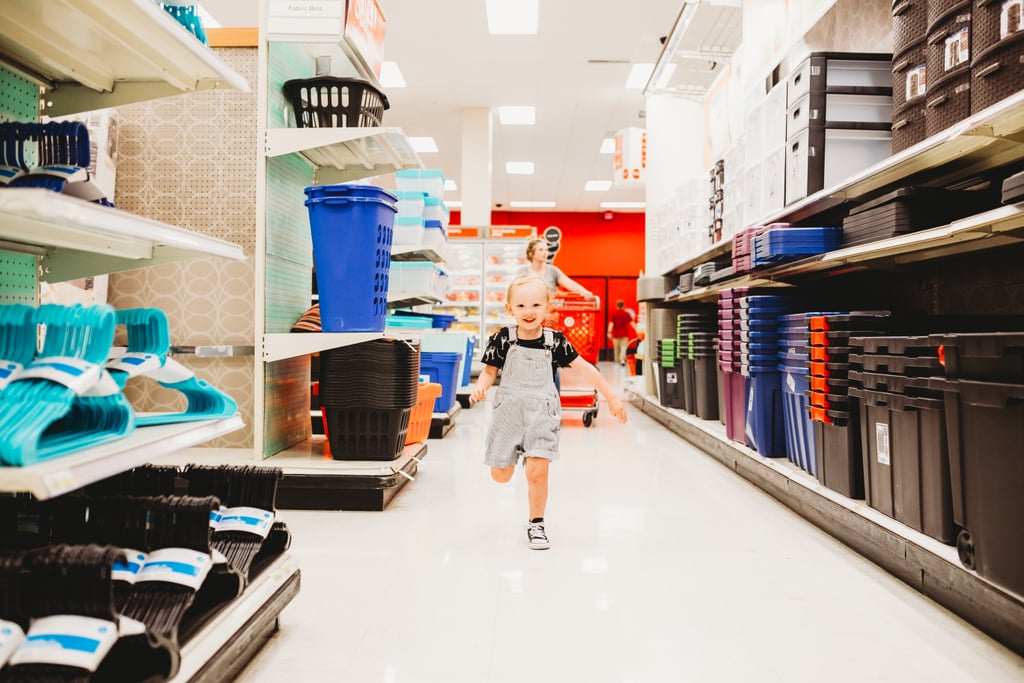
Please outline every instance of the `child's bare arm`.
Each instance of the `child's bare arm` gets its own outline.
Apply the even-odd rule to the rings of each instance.
[[[615,394],[612,388],[596,368],[581,357],[577,357],[568,366],[577,371],[607,400],[611,414],[622,422],[626,422],[627,416],[625,407],[621,401]]]
[[[493,385],[497,375],[497,368],[493,366],[485,365],[478,378],[470,397],[470,401],[473,403],[484,400],[488,389]]]

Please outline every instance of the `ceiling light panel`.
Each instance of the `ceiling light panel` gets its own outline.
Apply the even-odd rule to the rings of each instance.
[[[534,125],[536,122],[536,108],[533,106],[502,106],[498,108],[499,116],[499,120],[502,125]]]
[[[585,191],[592,192],[601,192],[610,190],[612,185],[612,181],[606,180],[588,180],[585,185]]]
[[[600,203],[600,207],[604,209],[643,209],[647,206],[645,202],[627,202],[609,201]]]
[[[538,8],[539,0],[485,0],[488,26],[489,32],[493,35],[536,35],[538,31]]]
[[[535,170],[534,162],[517,162],[511,161],[506,163],[506,173],[514,175],[533,175]]]
[[[603,139],[600,149],[600,154],[614,154],[615,150],[615,142],[614,138],[610,137]]]
[[[445,181],[444,187],[446,191],[457,191],[458,187],[456,183],[453,179],[448,178]]]
[[[520,201],[514,200],[510,202],[511,208],[553,208],[557,205],[555,201]]]

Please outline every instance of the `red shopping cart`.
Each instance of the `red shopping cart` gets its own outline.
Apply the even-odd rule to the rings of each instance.
[[[597,320],[600,307],[600,297],[585,297],[576,294],[559,291],[552,300],[552,310],[549,320],[549,326],[563,333],[583,359],[593,364],[597,363],[599,347],[596,340]],[[560,391],[560,404],[564,410],[582,411],[582,420],[585,427],[591,427],[598,414],[598,392],[588,386],[584,388],[573,388],[567,377],[563,379]]]

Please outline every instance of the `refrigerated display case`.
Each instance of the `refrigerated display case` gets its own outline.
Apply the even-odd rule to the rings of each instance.
[[[479,358],[488,336],[500,327],[511,323],[512,319],[505,310],[505,296],[507,288],[517,271],[526,265],[526,246],[529,238],[536,234],[534,226],[492,226],[485,228],[462,228],[470,237],[459,237],[460,226],[450,226],[448,248],[446,259],[449,275],[445,301],[434,307],[433,311],[458,316],[453,328],[477,334],[481,342],[477,344],[474,355]]]

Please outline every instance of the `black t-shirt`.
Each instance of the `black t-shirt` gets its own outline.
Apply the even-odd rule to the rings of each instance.
[[[482,362],[486,365],[501,369],[505,362],[510,344],[509,331],[507,327],[502,327],[490,337],[482,356]],[[552,374],[558,367],[566,367],[580,355],[561,331],[552,331],[553,335],[552,362]],[[544,335],[542,334],[539,338],[531,340],[517,339],[517,344],[524,348],[544,349]]]

